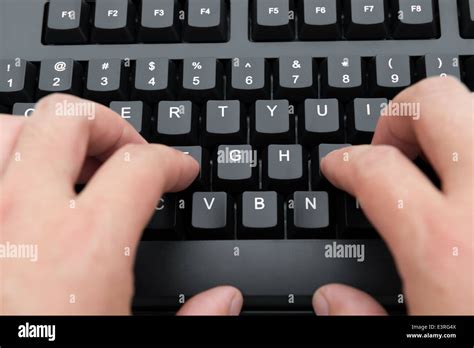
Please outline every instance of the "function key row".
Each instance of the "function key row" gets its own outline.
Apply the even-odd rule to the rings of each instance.
[[[228,5],[226,0],[142,0],[134,2],[130,0],[97,0],[93,2],[82,0],[50,0],[48,4],[44,34],[44,44],[62,45],[95,43],[101,44],[142,43],[195,42],[224,42],[228,40]]]
[[[250,104],[260,99],[287,99],[293,102],[300,102],[307,98],[330,97],[345,101],[368,96],[390,98],[419,79],[429,76],[442,76],[451,75],[464,80],[472,89],[474,84],[474,57],[461,58],[454,55],[430,55],[417,58],[406,56],[379,56],[372,58],[363,58],[356,56],[333,56],[323,59],[315,59],[308,57],[285,57],[275,60],[267,60],[263,58],[236,58],[230,61],[221,61],[214,58],[188,58],[181,61],[174,61],[163,58],[123,61],[119,59],[101,59],[80,63],[70,59],[48,60],[36,64],[20,59],[0,60],[0,104],[9,105],[19,102],[32,102],[48,94],[58,92],[80,96],[108,105],[111,101],[138,100],[153,103],[163,100],[188,100],[200,104],[208,100],[221,99],[234,99]]]
[[[255,41],[280,41],[303,40],[315,41],[324,40],[368,40],[391,39],[433,39],[439,37],[439,26],[437,0],[431,0],[315,0],[252,0],[252,29],[251,38]]]

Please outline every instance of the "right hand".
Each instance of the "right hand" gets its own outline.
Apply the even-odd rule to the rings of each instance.
[[[420,103],[421,114],[418,120],[408,117],[381,117],[375,133],[372,145],[356,146],[335,151],[325,157],[320,166],[324,174],[336,187],[348,192],[357,198],[366,215],[385,241],[392,253],[402,280],[408,310],[409,314],[474,314],[474,271],[473,244],[474,230],[473,217],[474,183],[473,162],[474,96],[456,79],[449,77],[427,79],[405,90],[394,99],[393,103]],[[331,284],[319,288],[312,300],[317,314],[386,314],[385,310],[368,294],[342,284]],[[410,160],[421,154],[425,156],[440,177],[443,190],[438,190]],[[342,161],[345,153],[349,154],[349,161]],[[403,209],[398,209],[399,201],[403,201]]]

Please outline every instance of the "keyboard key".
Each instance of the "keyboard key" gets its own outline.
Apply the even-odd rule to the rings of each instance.
[[[361,58],[357,56],[333,56],[324,60],[322,64],[322,95],[329,97],[336,97],[340,100],[346,101],[363,95],[365,91],[365,82],[363,76],[365,76],[365,65]]]
[[[99,43],[130,43],[134,41],[135,24],[136,12],[135,7],[130,0],[95,0],[95,13],[92,31],[92,42]]]
[[[140,101],[129,101],[123,102],[118,101],[110,103],[110,108],[114,111],[133,126],[135,130],[143,136],[147,138],[150,133],[150,127],[151,113],[149,108]]]
[[[283,238],[283,205],[280,198],[276,192],[272,191],[264,191],[260,192],[244,192],[240,198],[238,210],[239,214],[237,237],[240,239],[255,239],[278,238]]]
[[[468,86],[470,87],[471,91],[474,91],[474,57],[469,57],[471,58],[467,59],[466,60],[464,63],[464,68],[466,73],[466,77],[465,81]]]
[[[306,192],[300,191],[293,194],[293,202],[290,201],[287,212],[288,212],[288,238],[303,238],[307,239],[314,238],[331,238],[330,219],[328,197],[328,193],[323,191],[311,192]]]
[[[364,98],[357,98],[348,106],[348,139],[354,144],[370,144],[372,140],[378,121],[381,115],[381,111],[388,105],[388,100],[383,98],[372,98],[368,99]]]
[[[186,7],[187,18],[184,26],[183,37],[186,42],[223,42],[227,40],[227,6],[225,0],[187,0]]]
[[[183,238],[183,231],[182,220],[180,219],[179,212],[177,208],[177,200],[175,194],[166,194],[158,201],[154,214],[148,224],[147,229],[142,239],[149,240],[179,240]]]
[[[190,239],[232,239],[234,236],[234,204],[232,198],[225,192],[194,192],[192,202],[192,214],[191,223],[192,231],[189,236]]]
[[[263,163],[263,183],[264,189],[277,190],[280,192],[288,192],[296,190],[305,190],[308,186],[307,161],[307,156],[301,145],[270,145],[265,152]]]
[[[84,92],[84,97],[107,105],[112,101],[117,100],[123,100],[128,99],[129,90],[128,89],[128,76],[120,59],[101,59],[99,60],[90,60],[88,66],[86,88]]]
[[[312,155],[312,159],[311,163],[312,169],[312,180],[313,188],[319,188],[330,187],[328,181],[324,177],[320,170],[320,166],[319,164],[322,158],[329,154],[332,151],[351,146],[351,144],[321,144],[313,150]],[[341,158],[341,162],[347,159],[345,158]]]
[[[350,39],[383,39],[387,37],[387,19],[386,14],[387,8],[387,4],[385,0],[350,0],[350,6],[348,3],[345,8],[345,23],[346,25],[345,36]]]
[[[231,144],[237,144],[246,142],[246,134],[247,132],[245,116],[243,110],[239,101],[235,100],[229,101],[208,101],[206,105],[205,128],[203,141],[206,146],[211,147],[224,143]]]
[[[89,30],[90,6],[83,0],[50,0],[45,33],[45,42],[48,44],[83,44],[88,42]]]
[[[253,0],[252,36],[255,41],[289,41],[294,39],[294,18],[289,18],[293,16],[293,0]]]
[[[410,56],[402,56],[400,55],[386,56],[379,55],[371,60],[371,93],[376,96],[393,97],[404,89],[412,84]]]
[[[177,146],[174,148],[180,151],[191,156],[199,163],[200,167],[200,172],[191,186],[191,188],[206,189],[210,189],[210,161],[209,154],[206,149],[204,149],[200,146]]]
[[[38,91],[38,99],[52,93],[65,93],[78,96],[82,91],[82,82],[83,70],[81,65],[71,59],[55,59],[51,60],[46,60],[41,62]]]
[[[179,6],[177,0],[141,0],[140,17],[138,33],[138,40],[141,42],[180,42],[181,22],[178,17]]]
[[[32,115],[35,110],[35,104],[33,103],[15,103],[13,106],[12,111],[12,115],[19,116],[29,117]]]
[[[196,107],[189,101],[161,101],[158,105],[157,128],[157,142],[169,145],[193,145],[198,144],[198,136],[197,132],[198,118]]]
[[[33,101],[34,95],[34,88],[36,81],[36,68],[33,64],[21,59],[0,60],[0,102],[5,105],[12,105],[18,102],[28,102]]]
[[[459,56],[455,55],[444,55],[428,54],[418,60],[417,65],[418,71],[420,78],[430,77],[435,76],[445,76],[449,75],[461,79],[461,75],[459,63]]]
[[[270,99],[270,75],[267,61],[263,58],[234,58],[231,63],[230,73],[231,77],[231,82],[228,86],[228,94],[231,98],[238,99],[246,103],[251,103],[258,99]]]
[[[336,142],[344,140],[344,123],[342,110],[337,99],[306,99],[304,105],[299,114],[299,123],[300,137],[305,145],[309,146],[316,145],[323,142]]]
[[[335,40],[341,38],[341,26],[340,28],[341,9],[339,0],[300,0],[298,5],[299,33],[299,39],[304,40]]]
[[[372,226],[368,220],[359,204],[358,200],[346,193],[343,194],[344,208],[344,222],[342,228],[342,235],[346,238],[356,238],[369,237],[376,236]]]
[[[474,0],[459,0],[460,9],[459,10],[460,14],[461,28],[461,33],[464,38],[474,38]]]
[[[427,39],[437,37],[438,33],[438,27],[435,16],[434,0],[394,0],[393,12],[392,16],[394,20],[393,37],[399,39]]]
[[[289,116],[289,102],[286,100],[257,100],[250,119],[251,127],[250,131],[251,143],[255,146],[263,146],[272,143],[289,143],[294,142],[294,118]]]
[[[274,77],[275,98],[287,99],[298,102],[311,97],[317,97],[317,69],[316,64],[311,57],[282,57],[277,61]]]
[[[182,86],[181,96],[185,99],[191,99],[196,102],[200,102],[211,99],[222,99],[223,95],[223,82],[222,67],[221,63],[214,58],[187,58],[183,60],[182,73]]]
[[[247,190],[253,190],[258,188],[258,159],[257,152],[253,150],[250,145],[219,145],[214,162],[214,183],[214,189],[219,190],[224,190],[228,192],[241,192]]]
[[[176,78],[177,72],[175,64],[166,58],[160,58],[150,59],[146,58],[144,59],[137,59],[134,67],[132,93],[132,99],[138,99],[143,100],[149,103],[155,103],[161,100],[170,100],[174,99],[174,91],[176,91],[177,82]]]

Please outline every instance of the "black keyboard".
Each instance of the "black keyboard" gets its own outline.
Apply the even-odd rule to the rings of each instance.
[[[389,252],[363,214],[356,199],[335,189],[319,172],[319,159],[331,150],[351,144],[370,143],[381,108],[401,90],[428,76],[454,75],[474,91],[474,0],[135,0],[0,0],[0,112],[30,116],[39,98],[57,92],[73,94],[107,105],[132,124],[148,141],[167,144],[193,156],[201,165],[200,174],[188,190],[162,197],[140,243],[136,265],[135,311],[175,310],[186,298],[213,286],[230,283],[243,290],[247,310],[310,310],[312,292],[325,283],[340,282],[356,286],[376,296],[387,308],[397,310],[401,302],[401,284]],[[353,251],[352,257],[328,256],[328,251],[340,248]]]

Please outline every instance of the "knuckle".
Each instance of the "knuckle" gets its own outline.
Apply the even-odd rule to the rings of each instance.
[[[120,152],[124,153],[122,154],[126,154],[135,155],[140,154],[142,153],[141,149],[143,148],[139,145],[135,144],[126,144],[120,148]]]
[[[66,94],[56,93],[47,96],[43,98],[37,103],[36,107],[36,111],[38,112],[45,111],[53,109],[59,104],[65,103],[63,102],[66,101],[74,101],[76,98]]]
[[[398,160],[401,155],[399,150],[393,146],[383,145],[372,146],[372,148],[357,159],[357,163],[354,167],[354,174],[359,181],[369,181],[381,175],[385,171],[395,166]]]
[[[377,146],[374,146],[360,157],[357,159],[357,163],[353,167],[353,172],[352,174],[357,185],[354,189],[356,197],[361,197],[362,193],[369,192],[371,187],[380,179],[384,177],[386,172],[392,170],[396,170],[395,166],[397,165],[398,159],[397,159],[400,155],[400,151],[394,147],[386,145],[381,145]]]
[[[452,93],[456,93],[462,85],[459,80],[454,77],[450,76],[444,77],[434,77],[426,79],[418,83],[415,87],[414,96],[419,96],[419,99],[444,97]]]

